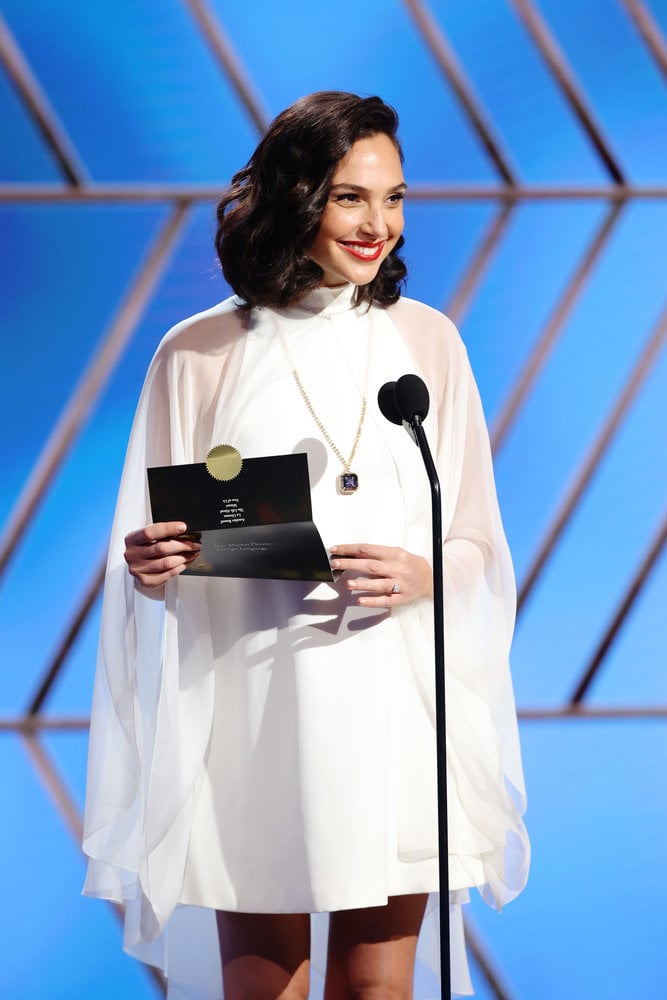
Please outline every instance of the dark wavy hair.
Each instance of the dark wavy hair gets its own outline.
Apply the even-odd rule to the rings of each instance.
[[[234,175],[217,208],[216,247],[225,279],[247,306],[288,307],[322,282],[323,269],[308,257],[308,251],[316,237],[337,165],[358,139],[384,133],[392,140],[403,162],[403,154],[397,137],[398,117],[394,109],[376,96],[362,98],[352,93],[329,91],[307,95],[282,112],[273,122],[246,166]],[[369,284],[357,287],[356,301],[389,305],[398,299],[407,270],[398,253],[404,241],[401,237]]]

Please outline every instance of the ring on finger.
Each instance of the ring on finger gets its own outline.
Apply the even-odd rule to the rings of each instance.
[[[390,593],[392,595],[400,594],[401,590],[399,583],[395,580],[393,580],[393,585],[391,590]]]

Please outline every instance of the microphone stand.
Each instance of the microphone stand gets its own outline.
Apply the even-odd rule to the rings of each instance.
[[[440,953],[441,993],[443,1000],[450,1000],[451,992],[449,920],[449,897],[447,799],[445,665],[444,640],[444,581],[443,572],[441,491],[439,478],[419,413],[414,414],[409,421],[403,419],[403,424],[419,448],[426,468],[431,490],[433,554],[433,603],[434,609],[436,733],[439,867],[440,902],[439,906],[440,924]]]

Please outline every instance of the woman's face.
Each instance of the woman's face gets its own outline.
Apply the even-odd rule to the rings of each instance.
[[[399,154],[392,140],[385,133],[357,140],[338,165],[316,237],[307,255],[323,269],[322,285],[335,286],[350,282],[359,285],[365,285],[374,279],[382,263],[396,244],[403,230],[403,199],[406,188]]]

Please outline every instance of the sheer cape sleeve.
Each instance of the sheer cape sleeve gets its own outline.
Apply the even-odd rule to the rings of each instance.
[[[110,542],[92,711],[83,846],[90,859],[84,893],[126,904],[125,946],[154,939],[161,933],[178,900],[192,816],[212,711],[211,656],[206,655],[207,632],[197,620],[196,600],[185,622],[179,622],[178,589],[169,580],[164,595],[136,584],[124,563],[124,539],[127,533],[152,522],[146,474],[147,467],[200,461],[202,443],[212,441],[214,416],[234,388],[242,357],[246,318],[233,299],[178,325],[164,338],[150,366],[136,412],[124,466]]]
[[[425,426],[441,481],[443,513],[443,550],[447,727],[449,850],[450,886],[455,890],[476,886],[487,903],[499,909],[521,891],[527,878],[530,850],[522,818],[526,803],[509,658],[515,615],[515,589],[512,565],[497,503],[488,435],[480,400],[462,340],[450,320],[435,310],[409,299],[401,299],[389,312],[428,387],[432,404]],[[431,605],[420,607],[423,628],[432,635]]]

